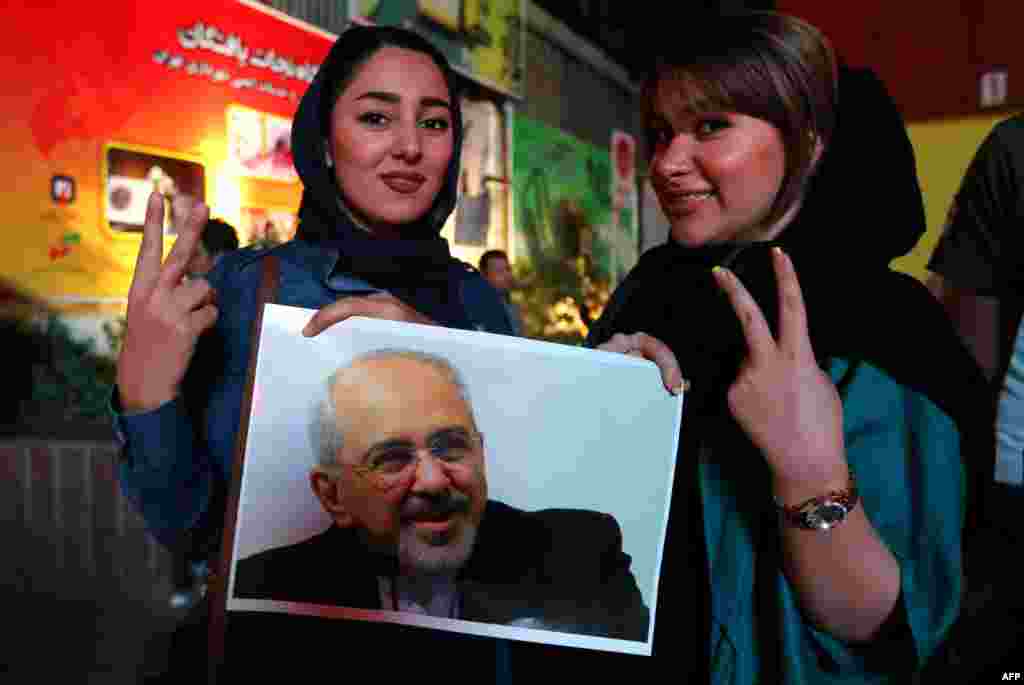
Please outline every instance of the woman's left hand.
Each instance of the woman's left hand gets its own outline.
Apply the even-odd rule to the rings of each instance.
[[[791,504],[822,494],[830,489],[845,487],[848,476],[843,437],[842,405],[836,388],[827,374],[818,366],[809,337],[804,300],[792,262],[780,249],[774,248],[772,258],[778,285],[779,311],[779,338],[775,339],[761,310],[751,295],[734,274],[722,268],[714,270],[715,279],[728,296],[741,322],[749,353],[727,395],[733,416],[766,458],[773,473],[775,495],[783,502]]]
[[[617,333],[605,343],[600,345],[595,349],[639,357],[652,361],[657,365],[665,387],[671,394],[676,395],[688,388],[688,382],[684,379],[677,360],[671,349],[659,339],[642,332],[631,334]]]
[[[327,328],[351,317],[358,316],[431,325],[436,325],[436,323],[389,293],[380,292],[369,295],[345,297],[321,308],[310,320],[303,329],[303,335],[310,337],[315,336]]]

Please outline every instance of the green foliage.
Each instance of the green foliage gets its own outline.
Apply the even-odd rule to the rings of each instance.
[[[51,315],[44,330],[23,331],[35,341],[37,355],[32,364],[32,394],[21,412],[34,421],[44,420],[54,422],[95,421],[106,421],[109,396],[115,380],[116,366],[114,361],[96,353],[94,340],[75,340],[66,324],[55,315]]]
[[[590,326],[600,314],[607,299],[608,279],[598,266],[605,263],[600,242],[595,240],[595,226],[608,216],[611,170],[607,160],[589,152],[589,147],[565,137],[555,137],[535,146],[535,154],[517,171],[518,229],[527,250],[512,266],[517,280],[523,286],[513,294],[513,301],[519,305],[525,333],[529,337],[573,345],[582,345]]]
[[[607,281],[592,279],[588,271],[588,260],[583,256],[556,263],[546,262],[544,270],[539,272],[529,261],[518,261],[513,266],[516,281],[523,285],[512,293],[512,299],[519,307],[525,334],[529,337],[554,342],[579,346],[583,344],[590,327],[600,316],[608,299],[609,293]]]
[[[517,261],[513,268],[516,281],[524,285],[510,296],[519,307],[525,335],[532,338],[573,345],[582,345],[584,336],[571,312],[563,312],[560,307],[556,312],[556,305],[572,297],[575,302],[580,300],[579,280],[574,272],[561,268],[549,268],[540,273],[530,262]]]
[[[561,130],[522,116],[515,116],[513,122],[516,144],[513,151],[513,189],[516,199],[515,232],[524,249],[517,250],[513,269],[521,286],[511,297],[519,307],[527,336],[551,341],[579,345],[602,312],[609,296],[611,284],[620,276],[615,253],[618,235],[608,233],[614,227],[611,191],[613,171],[608,151],[577,139]]]

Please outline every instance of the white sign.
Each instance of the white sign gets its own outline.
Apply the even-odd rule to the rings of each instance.
[[[264,313],[227,595],[227,611],[257,611],[404,624],[456,632],[645,655],[651,653],[661,561],[675,466],[683,400],[666,392],[654,363],[630,356],[499,335],[369,319],[351,319],[309,339],[299,334],[313,310],[269,304]],[[621,612],[606,616],[605,597],[588,594],[589,608],[578,609],[563,596],[538,598],[535,587],[509,581],[494,596],[501,603],[500,620],[467,609],[451,614],[412,612],[388,600],[388,578],[362,602],[341,606],[329,601],[295,598],[316,582],[306,572],[295,570],[305,581],[240,596],[239,587],[250,587],[244,576],[273,556],[274,572],[254,575],[280,578],[282,561],[301,546],[307,562],[310,543],[330,546],[325,536],[358,524],[329,515],[311,488],[311,472],[319,459],[310,426],[330,375],[368,352],[399,349],[441,357],[456,370],[465,384],[474,421],[480,434],[487,504],[463,568],[475,568],[473,606],[486,606],[491,596],[487,567],[529,563],[545,528],[513,533],[519,522],[546,520],[544,509],[574,510],[552,527],[582,520],[600,524],[578,535],[574,524],[562,547],[578,550],[579,559],[608,558],[608,547],[597,543],[602,527],[622,533],[606,536],[621,561],[613,575],[590,586],[621,598],[615,587],[626,587],[629,611],[640,616],[628,633],[604,635],[604,620],[622,630]],[[434,416],[433,411],[399,411],[371,406],[372,430],[364,422],[351,429],[373,432],[391,452],[396,441],[408,440],[406,452],[419,454],[418,429],[404,427],[410,416]],[[565,566],[563,590],[595,573],[591,561],[586,571],[573,570],[574,556],[540,572],[552,586],[560,584],[558,574]],[[343,573],[357,566],[367,550],[349,540],[345,549],[331,548],[331,561]],[[414,459],[407,481],[388,492],[391,503],[410,497],[421,475]],[[374,398],[408,392],[357,374]],[[565,607],[553,625],[531,611],[560,603]],[[357,459],[351,465],[362,476],[368,467]],[[501,540],[487,536],[501,525]],[[602,552],[591,558],[591,539]],[[363,438],[346,436],[355,446]]]
[[[980,104],[982,108],[998,107],[1003,105],[1007,102],[1008,86],[1008,70],[993,70],[983,74],[980,80]]]

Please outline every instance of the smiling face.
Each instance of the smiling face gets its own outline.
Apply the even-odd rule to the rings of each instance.
[[[642,87],[641,105],[652,153],[651,180],[670,222],[673,241],[691,247],[717,243],[768,240],[778,236],[799,211],[808,187],[835,129],[837,100],[836,61],[828,41],[816,28],[796,18],[771,12],[724,14],[703,24],[699,33],[684,41],[664,41],[651,76]]]
[[[337,502],[324,501],[322,489],[318,494],[339,525],[356,527],[369,547],[390,556],[396,556],[404,572],[423,573],[454,572],[464,564],[471,552],[487,499],[483,453],[469,406],[456,386],[441,369],[419,360],[404,358],[387,358],[362,361],[340,374],[333,391],[338,424],[344,437],[337,458],[340,466],[334,479]],[[406,458],[415,451],[416,459]]]
[[[664,89],[673,87],[662,81],[655,91],[653,102],[654,148],[650,168],[652,182],[662,208],[670,222],[670,233],[674,241],[688,247],[732,241],[742,242],[769,239],[776,226],[766,225],[786,174],[786,158],[784,142],[778,129],[768,121],[732,111],[698,113],[681,110],[668,104],[679,100],[676,94],[666,93]]]
[[[444,182],[453,151],[452,101],[444,75],[428,55],[404,48],[384,47],[373,54],[359,69],[337,100],[332,113],[329,147],[334,166],[334,175],[348,207],[359,221],[376,234],[384,236],[398,236],[402,225],[419,220],[429,211]]]

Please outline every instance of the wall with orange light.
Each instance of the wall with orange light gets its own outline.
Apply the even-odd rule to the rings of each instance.
[[[1024,51],[1019,49],[1019,31],[1024,22],[1024,3],[1001,0],[934,0],[926,5],[885,0],[862,0],[852,3],[811,0],[776,0],[776,11],[798,16],[817,26],[827,35],[842,58],[853,66],[869,66],[880,76],[903,113],[916,158],[918,174],[925,202],[928,230],[911,253],[893,262],[893,267],[924,280],[928,275],[926,266],[941,233],[947,211],[976,149],[995,123],[1024,109]],[[999,109],[983,110],[980,105],[980,76],[991,69],[1008,70],[1007,102]]]
[[[334,37],[247,0],[180,0],[167,4],[119,0],[104,4],[101,12],[88,3],[16,3],[5,11],[5,21],[18,29],[9,33],[0,60],[0,109],[4,114],[0,145],[9,172],[2,190],[4,250],[0,251],[0,279],[28,296],[55,304],[58,309],[123,307],[141,235],[111,230],[105,215],[104,161],[108,144],[126,146],[199,161],[205,166],[205,194],[212,213],[238,226],[242,206],[297,211],[301,193],[299,182],[247,178],[229,158],[227,146],[227,110],[233,104],[290,119],[313,73],[328,51]],[[77,192],[72,203],[51,199],[51,178],[58,175],[73,178]],[[176,68],[170,66],[175,55],[182,59]],[[174,240],[167,237],[165,251]]]
[[[801,17],[821,29],[830,39],[839,54],[852,65],[872,67],[885,81],[908,121],[973,116],[980,111],[980,76],[993,69],[1006,69],[1009,75],[1006,108],[1024,107],[1024,51],[1019,49],[1020,28],[1024,23],[1024,2],[1002,0],[932,0],[926,3],[861,0],[855,3],[814,0],[776,0],[777,11]]]

